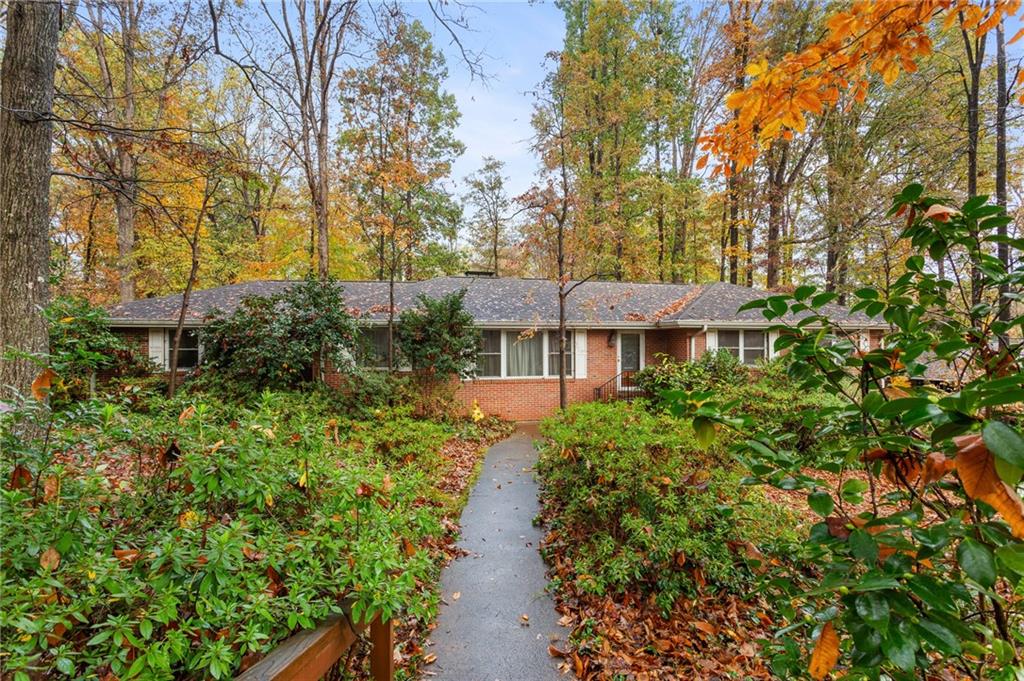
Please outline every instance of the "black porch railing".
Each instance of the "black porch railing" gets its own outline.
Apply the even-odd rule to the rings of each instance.
[[[625,401],[630,402],[636,399],[648,396],[645,390],[639,387],[634,379],[639,371],[623,371],[594,389],[594,400],[599,401]]]

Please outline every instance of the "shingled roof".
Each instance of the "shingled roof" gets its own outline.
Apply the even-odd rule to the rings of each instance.
[[[767,292],[721,282],[706,285],[588,281],[576,287],[567,300],[567,323],[576,327],[655,326],[691,326],[712,323],[767,323],[759,310],[737,311],[745,302],[767,296]],[[419,294],[436,298],[462,289],[466,289],[465,308],[481,326],[498,325],[552,326],[558,323],[558,285],[551,280],[499,277],[449,276],[414,282],[395,282],[397,312],[415,306]],[[270,296],[294,285],[296,281],[269,280],[249,282],[195,291],[192,295],[186,317],[189,324],[195,325],[214,312],[231,313],[247,296]],[[181,295],[172,295],[138,300],[113,307],[108,313],[111,326],[142,325],[160,326],[176,323],[181,305]],[[387,320],[388,283],[380,281],[340,281],[348,308],[360,318],[372,321]],[[872,327],[871,320],[860,314],[850,314],[845,308],[830,305],[829,314],[837,321]]]

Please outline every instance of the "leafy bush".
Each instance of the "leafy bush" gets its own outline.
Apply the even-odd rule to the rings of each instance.
[[[420,388],[418,402],[421,412],[433,414],[445,411],[454,393],[453,379],[472,377],[476,371],[477,355],[480,349],[481,335],[471,315],[465,311],[463,304],[466,291],[464,289],[437,299],[420,294],[417,307],[401,312],[397,327],[397,343],[400,353],[411,365],[414,379]]]
[[[695,584],[705,581],[718,588],[738,589],[750,583],[752,574],[742,557],[753,553],[755,544],[772,551],[784,538],[784,528],[791,524],[785,512],[744,492],[738,475],[719,459],[716,453],[702,453],[689,429],[680,429],[672,417],[622,403],[578,404],[542,423],[541,431],[548,441],[542,452],[538,469],[543,479],[545,500],[561,545],[571,559],[579,588],[592,593],[620,592],[635,588],[653,594],[666,612],[680,595],[696,592]]]
[[[656,363],[648,365],[637,374],[635,379],[638,387],[649,395],[656,396],[666,390],[697,390],[704,391],[726,386],[742,384],[748,379],[751,371],[726,349],[704,352],[697,360],[681,362],[668,355],[658,354]]]
[[[350,422],[332,413],[327,394],[263,392],[244,406],[206,394],[149,400],[144,413],[123,402],[81,402],[64,411],[48,411],[32,400],[0,415],[0,513],[4,520],[0,559],[0,662],[5,678],[24,680],[56,670],[71,677],[223,678],[300,627],[309,627],[339,609],[342,598],[353,599],[355,617],[400,613],[425,621],[435,612],[438,562],[430,549],[446,531],[440,520],[445,504],[422,504],[441,495],[436,482],[445,472],[437,451],[455,430],[449,425],[419,422],[382,410],[369,421]],[[50,419],[48,428],[22,428],[33,419]],[[15,432],[46,431],[46,436],[28,440]]]
[[[60,297],[52,301],[45,311],[48,322],[50,345],[50,366],[61,378],[51,389],[50,398],[58,404],[90,396],[98,373],[102,371],[118,377],[145,375],[153,369],[148,358],[139,357],[123,339],[110,331],[104,310],[80,298]]]
[[[205,364],[219,373],[228,382],[243,382],[255,387],[293,387],[312,378],[313,362],[316,357],[342,371],[353,370],[358,328],[345,304],[341,285],[333,281],[306,280],[270,297],[251,296],[245,299],[231,315],[214,314],[202,331]]]
[[[1009,269],[992,254],[1000,243],[1020,251],[1024,240],[999,236],[997,229],[1011,222],[1004,209],[976,196],[955,210],[911,184],[895,199],[890,214],[907,215],[904,237],[916,252],[887,292],[866,288],[855,292],[853,309],[884,319],[893,329],[878,349],[863,353],[851,342],[829,342],[826,335],[845,336],[825,311],[836,295],[807,286],[745,306],[761,308],[780,334],[776,349],[790,350],[789,377],[805,391],[825,391],[843,405],[807,411],[810,426],[842,430],[846,436],[830,455],[832,478],[822,479],[805,471],[806,461],[790,435],[754,416],[737,417],[704,395],[676,395],[675,410],[706,430],[710,422],[741,433],[733,449],[760,483],[806,491],[808,507],[821,518],[803,542],[813,560],[786,567],[765,587],[780,614],[790,622],[775,639],[773,666],[780,676],[824,678],[841,663],[843,679],[977,678],[1018,679],[1024,672],[1019,651],[1024,642],[1024,507],[1018,494],[1024,469],[1024,440],[1019,431],[1024,385],[1021,357],[1024,318],[1009,308],[1024,280],[1024,269]],[[940,277],[925,257],[955,263],[952,279]],[[945,391],[920,380],[930,373],[942,377]],[[806,667],[803,650],[813,651]]]

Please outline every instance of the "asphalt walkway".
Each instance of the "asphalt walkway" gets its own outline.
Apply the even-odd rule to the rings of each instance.
[[[428,669],[431,678],[443,681],[545,681],[565,678],[557,672],[557,659],[550,656],[547,647],[552,643],[563,649],[568,630],[558,625],[553,601],[546,592],[545,566],[538,550],[543,533],[532,524],[539,511],[533,468],[538,454],[531,444],[538,434],[535,426],[521,425],[511,437],[489,448],[479,477],[461,517],[462,535],[459,545],[470,553],[452,562],[442,573],[442,605],[429,650],[438,658]]]

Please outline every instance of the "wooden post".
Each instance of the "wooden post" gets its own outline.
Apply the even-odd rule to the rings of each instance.
[[[393,681],[395,672],[394,655],[394,621],[390,619],[384,622],[380,616],[370,624],[370,639],[371,647],[370,658],[371,676],[374,681]]]

